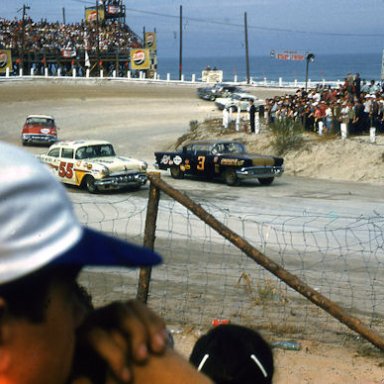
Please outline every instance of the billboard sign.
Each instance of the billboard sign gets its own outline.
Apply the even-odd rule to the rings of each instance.
[[[0,50],[0,73],[6,73],[7,69],[8,68],[11,73],[12,69],[12,59],[11,50]]]
[[[150,68],[150,53],[149,49],[144,49],[138,48],[140,49],[131,49],[130,52],[130,57],[131,69],[136,70],[145,70]]]
[[[105,15],[106,19],[110,19],[122,17],[125,17],[125,14],[123,6],[119,4],[112,4],[110,5],[106,5],[105,8]]]
[[[300,61],[304,61],[305,59],[305,54],[294,51],[289,50],[280,52],[276,52],[275,50],[272,50],[270,54],[271,57],[280,60],[285,60]]]
[[[89,8],[85,8],[85,21],[88,23],[97,21],[97,11],[96,7],[87,7]],[[105,16],[104,8],[99,6],[98,9],[98,15],[99,21],[100,21],[104,20]]]
[[[157,46],[156,41],[156,33],[154,32],[146,32],[145,35],[145,47],[151,50],[156,50]]]

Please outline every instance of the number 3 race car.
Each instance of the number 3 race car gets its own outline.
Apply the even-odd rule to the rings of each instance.
[[[127,157],[117,156],[111,143],[105,141],[93,140],[83,140],[79,141],[62,141],[54,144],[49,148],[48,153],[39,156],[40,161],[48,165],[59,180],[64,183],[87,188],[90,193],[96,193],[102,190],[122,189],[128,187],[138,188],[146,183],[147,179],[146,171],[147,167],[147,163],[143,161]]]
[[[155,152],[156,161],[155,166],[157,169],[164,170],[170,169],[171,176],[174,178],[183,178],[186,174],[209,178],[221,177],[230,186],[237,185],[242,179],[257,179],[261,185],[269,185],[273,182],[274,178],[282,175],[284,171],[283,162],[283,158],[279,157],[247,153],[243,144],[235,141],[196,141],[183,146],[180,151],[174,152]]]

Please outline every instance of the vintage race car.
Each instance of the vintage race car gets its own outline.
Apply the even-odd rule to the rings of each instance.
[[[228,98],[218,98],[215,103],[219,110],[230,109],[235,113],[240,107],[240,111],[247,111],[249,107],[249,101],[252,99],[257,110],[265,103],[263,101],[252,95],[247,93],[234,93]]]
[[[235,92],[243,92],[243,90],[237,86],[229,84],[223,83],[216,83],[216,84],[210,87],[199,87],[197,90],[197,96],[205,100],[215,101],[217,97],[218,98],[224,98],[228,97]]]
[[[84,187],[91,193],[96,193],[102,190],[122,189],[130,186],[137,188],[143,185],[147,182],[147,163],[143,161],[128,157],[117,156],[111,143],[106,141],[94,140],[79,140],[77,141],[63,141],[53,144],[49,149],[47,154],[39,155],[39,160],[49,166],[55,175],[61,182],[77,186]]]
[[[284,171],[283,162],[283,158],[272,156],[247,153],[243,144],[236,141],[198,141],[192,142],[182,147],[180,151],[172,152],[155,152],[155,167],[161,170],[165,170],[169,169],[172,177],[177,179],[182,178],[186,175],[193,175],[208,178],[220,177],[230,186],[238,184],[241,180],[248,179],[257,179],[263,185],[269,185],[273,182],[274,178],[282,175]]]
[[[22,128],[21,139],[22,145],[35,144],[40,144],[51,145],[58,140],[57,133],[57,129],[54,118],[52,116],[42,115],[28,115]]]

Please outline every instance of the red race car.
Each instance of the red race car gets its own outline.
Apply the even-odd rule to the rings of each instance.
[[[57,133],[57,129],[54,118],[52,116],[42,115],[29,115],[26,119],[22,129],[21,138],[22,145],[37,144],[43,144],[49,146],[54,143],[58,140]]]

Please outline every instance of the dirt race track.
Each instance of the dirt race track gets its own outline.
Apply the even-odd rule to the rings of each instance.
[[[126,83],[115,81],[90,81],[86,82],[74,81],[44,81],[0,82],[0,139],[20,146],[20,130],[27,114],[51,114],[55,117],[60,128],[59,135],[61,139],[100,138],[114,142],[118,152],[140,158],[153,163],[153,148],[164,149],[172,143],[188,129],[190,120],[201,121],[209,117],[217,117],[221,115],[210,103],[199,100],[195,95],[196,85],[183,86],[172,84],[164,86],[139,83]],[[323,384],[384,384],[384,373],[383,354],[368,348],[359,348],[358,344],[352,343],[342,346],[303,341],[301,351],[275,350],[277,373],[274,384],[302,384],[306,383]],[[177,348],[187,356],[197,335],[193,330],[176,335]],[[262,98],[285,92],[284,90],[252,90],[251,92]],[[27,150],[36,153],[44,152],[46,148],[28,147]]]

